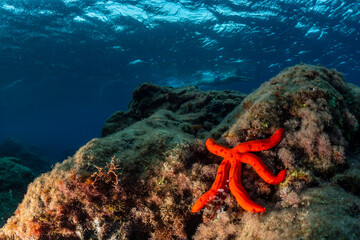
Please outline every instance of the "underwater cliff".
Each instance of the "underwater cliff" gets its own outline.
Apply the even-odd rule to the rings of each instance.
[[[143,83],[135,89],[127,112],[119,111],[110,116],[102,130],[102,137],[93,139],[77,151],[75,155],[55,165],[52,170],[37,177],[28,187],[27,192],[14,214],[0,230],[0,239],[236,239],[360,239],[360,144],[359,133],[360,111],[360,87],[346,83],[342,74],[333,69],[329,70],[321,66],[297,65],[284,70],[247,96],[235,91],[201,91],[193,85],[176,88],[156,86],[150,83]],[[279,128],[284,128],[284,136],[279,144],[268,150],[256,153],[273,174],[278,174],[282,169],[287,168],[285,180],[277,185],[270,185],[264,182],[248,164],[242,164],[241,181],[250,198],[266,208],[266,212],[260,214],[245,211],[238,204],[233,196],[229,193],[219,209],[206,208],[198,213],[192,213],[191,208],[197,199],[211,187],[222,159],[209,152],[204,143],[210,136],[223,145],[232,148],[245,141],[268,138]]]

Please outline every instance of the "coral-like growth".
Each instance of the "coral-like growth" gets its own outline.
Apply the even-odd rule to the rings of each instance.
[[[119,170],[119,161],[117,158],[115,161],[115,156],[113,156],[109,164],[106,161],[106,165],[104,168],[102,167],[95,166],[97,170],[97,171],[92,174],[91,177],[86,180],[86,183],[91,184],[94,188],[97,183],[97,182],[114,183],[116,186],[118,183],[118,174],[115,172]]]
[[[33,215],[28,216],[23,214],[25,210],[23,206],[31,203],[25,201],[18,207],[17,214],[23,217],[16,219],[10,219],[4,232],[23,239],[78,239],[105,238],[110,233],[121,227],[125,212],[130,210],[125,207],[126,200],[122,194],[123,188],[118,182],[120,176],[118,160],[112,158],[110,162],[107,162],[105,168],[97,167],[96,171],[88,177],[88,173],[79,173],[74,170],[70,170],[62,179],[51,179],[49,175],[46,179],[51,180],[51,184],[43,182],[40,200],[43,206],[41,209],[33,209]]]

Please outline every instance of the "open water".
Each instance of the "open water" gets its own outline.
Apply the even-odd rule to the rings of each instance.
[[[160,0],[124,1],[78,0],[0,0],[0,141],[11,137],[22,143],[34,145],[52,162],[58,161],[71,154],[79,147],[94,137],[100,136],[101,127],[109,116],[117,110],[126,110],[134,88],[142,82],[150,81],[156,84],[175,86],[194,84],[203,89],[230,89],[248,93],[286,67],[301,63],[320,64],[343,72],[348,82],[360,85],[360,46],[359,41],[360,5],[359,1],[337,0],[209,0],[192,1],[188,0],[172,1]]]

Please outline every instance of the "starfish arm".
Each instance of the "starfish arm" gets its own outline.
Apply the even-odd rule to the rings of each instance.
[[[196,201],[191,210],[193,212],[197,212],[203,208],[209,201],[211,197],[217,194],[219,189],[224,189],[227,183],[227,180],[229,176],[230,163],[228,159],[224,159],[220,165],[218,169],[216,178],[211,188]]]
[[[241,143],[234,148],[234,150],[240,153],[251,152],[261,151],[270,149],[277,145],[282,139],[283,138],[284,128],[280,128],[275,131],[275,132],[270,138],[259,140],[253,140]]]
[[[240,161],[249,165],[254,168],[254,169],[261,178],[266,182],[273,185],[276,185],[283,181],[286,175],[286,169],[283,170],[279,172],[277,176],[273,175],[272,173],[258,156],[255,155],[250,153],[245,153],[240,155]]]
[[[241,162],[235,160],[231,162],[231,166],[229,174],[229,187],[231,192],[237,201],[238,203],[244,210],[254,212],[264,212],[265,208],[251,200],[241,183]]]
[[[224,157],[229,157],[231,153],[230,149],[217,143],[213,138],[209,138],[205,143],[206,146],[209,151],[214,154],[226,158]]]

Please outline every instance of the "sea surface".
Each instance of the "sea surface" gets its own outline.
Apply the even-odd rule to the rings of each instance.
[[[0,142],[5,139],[12,138],[26,145],[34,145],[52,162],[59,161],[74,153],[77,148],[93,138],[100,136],[101,128],[108,117],[117,110],[126,110],[134,89],[140,83],[149,81],[159,85],[180,86],[191,84],[197,85],[201,89],[229,89],[249,93],[283,69],[301,63],[318,64],[341,71],[348,82],[360,85],[360,1],[330,0],[252,0],[228,0],[172,1],[156,0],[134,1],[60,0],[0,0]]]

